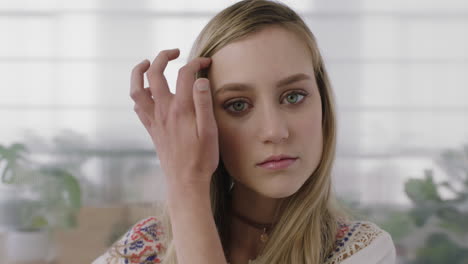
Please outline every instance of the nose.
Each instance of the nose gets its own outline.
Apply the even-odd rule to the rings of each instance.
[[[288,124],[286,118],[279,109],[275,109],[275,107],[264,107],[262,113],[259,114],[258,123],[257,121],[259,131],[258,135],[259,135],[261,141],[265,143],[270,143],[277,144],[285,140],[289,137],[289,131]]]

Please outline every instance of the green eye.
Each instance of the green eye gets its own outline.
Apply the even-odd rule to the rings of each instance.
[[[297,100],[297,96],[303,96],[304,98],[304,95],[297,93],[291,93],[286,97],[288,101],[288,102],[293,103],[293,104],[297,102],[298,98]],[[288,100],[291,99],[292,99],[292,102]]]
[[[237,101],[232,104],[232,105],[235,111],[242,111],[243,107],[241,107],[247,103],[241,101]]]
[[[243,100],[237,100],[235,101],[234,101],[225,105],[224,108],[225,109],[229,109],[228,113],[229,112],[235,113],[239,113],[243,112],[243,106],[244,106],[248,103]]]
[[[308,94],[304,92],[296,91],[294,91],[287,94],[286,98],[289,103],[292,104],[298,104],[304,100],[304,96],[305,98]],[[300,98],[297,97],[299,96]]]

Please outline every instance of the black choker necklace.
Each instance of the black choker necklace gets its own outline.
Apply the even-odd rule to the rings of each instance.
[[[264,243],[268,240],[269,236],[269,232],[270,232],[275,223],[259,223],[245,217],[235,210],[232,211],[232,212],[235,217],[236,217],[245,223],[257,229],[262,230],[263,230],[263,232],[260,237],[260,241]]]

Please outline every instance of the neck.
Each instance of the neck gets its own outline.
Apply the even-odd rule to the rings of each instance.
[[[262,195],[246,187],[237,182],[231,192],[232,199],[231,204],[231,208],[236,211],[240,214],[255,222],[260,223],[271,223],[275,221],[276,215],[275,215],[279,205],[280,199],[268,197]]]
[[[236,183],[231,193],[232,196],[231,205],[232,210],[249,219],[250,221],[258,223],[274,223],[276,210],[280,200],[263,196],[245,187],[238,183]],[[231,239],[230,248],[234,251],[240,252],[251,259],[255,259],[258,254],[263,248],[264,243],[260,242],[260,237],[263,233],[263,229],[259,229],[241,220],[237,217],[231,216]]]
[[[231,217],[231,240],[230,249],[232,253],[242,258],[255,259],[261,251],[265,243],[260,241],[260,236],[262,235],[263,231],[252,226],[243,221],[236,217]]]

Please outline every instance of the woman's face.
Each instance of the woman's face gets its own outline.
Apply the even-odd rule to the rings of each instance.
[[[244,39],[229,44],[221,49],[212,56],[212,63],[208,73],[211,84],[215,116],[218,126],[220,153],[226,169],[235,180],[237,184],[241,184],[257,193],[273,198],[283,198],[294,194],[304,183],[317,167],[322,154],[321,99],[314,75],[311,55],[305,43],[292,32],[277,26],[271,26]],[[296,161],[286,169],[270,170],[257,165],[272,155],[281,154],[297,157]],[[298,78],[289,79],[291,75]]]

